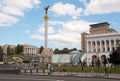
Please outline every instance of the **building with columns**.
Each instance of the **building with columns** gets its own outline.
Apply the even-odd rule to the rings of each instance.
[[[119,40],[120,38],[120,33],[113,29],[110,29],[109,27],[109,23],[105,22],[101,23],[99,23],[90,25],[90,32],[89,34],[85,33],[82,33],[81,36],[81,45],[82,51],[86,54],[87,58],[87,65],[91,65],[94,61],[95,63],[95,60],[99,57],[101,63],[101,65],[104,59],[105,58],[109,57],[110,52],[114,51],[115,49],[116,51],[117,45],[117,40]]]
[[[30,55],[34,54],[38,54],[38,48],[35,46],[30,45],[26,44],[22,45],[24,46],[24,52],[22,53]]]

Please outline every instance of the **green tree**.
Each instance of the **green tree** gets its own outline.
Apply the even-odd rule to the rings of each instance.
[[[44,48],[42,45],[39,50],[40,55],[41,54]]]
[[[103,57],[103,62],[102,62],[105,67],[107,63],[107,59],[105,55]]]
[[[60,54],[60,51],[57,47],[54,51],[54,54]]]
[[[7,48],[7,55],[11,55],[11,49],[9,45]]]
[[[10,51],[10,52],[13,56],[14,52],[14,48],[11,48]]]
[[[117,51],[113,51],[109,56],[110,56],[109,61],[111,63],[115,65],[115,66],[120,65],[120,51],[116,50]]]
[[[76,51],[78,49],[76,48],[72,48],[74,49],[70,49],[70,53],[72,51]]]
[[[69,49],[67,48],[65,48],[61,51],[65,54],[66,52],[66,54],[70,53]]]
[[[1,45],[0,48],[0,62],[3,61],[3,51]]]
[[[3,54],[3,50],[1,46],[0,47],[0,54]]]
[[[15,52],[16,54],[20,54],[23,53],[23,49],[24,49],[23,45],[18,44],[15,48]]]

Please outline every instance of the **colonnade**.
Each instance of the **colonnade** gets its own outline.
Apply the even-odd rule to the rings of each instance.
[[[33,47],[26,47],[28,48],[24,48],[24,54],[36,54],[37,53],[37,49]]]
[[[114,51],[116,48],[117,43],[117,39],[107,39],[105,40],[93,40],[95,41],[91,40],[87,40],[87,52],[107,52]]]

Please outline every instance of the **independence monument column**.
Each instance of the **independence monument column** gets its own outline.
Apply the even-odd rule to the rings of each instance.
[[[48,48],[48,18],[49,20],[48,14],[48,10],[49,6],[48,6],[44,8],[45,10],[45,14],[44,18],[45,22],[45,48]]]
[[[48,14],[48,10],[49,6],[45,7],[44,6],[45,12],[45,17],[44,15],[45,25],[45,47],[42,52],[41,54],[41,58],[43,62],[41,63],[48,64],[52,62],[52,58],[53,50],[50,48],[48,48],[48,18],[49,20]]]

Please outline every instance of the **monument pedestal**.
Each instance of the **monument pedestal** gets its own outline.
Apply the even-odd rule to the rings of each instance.
[[[53,49],[49,48],[44,48],[41,54],[41,57],[42,63],[47,64],[52,63],[52,59]]]

